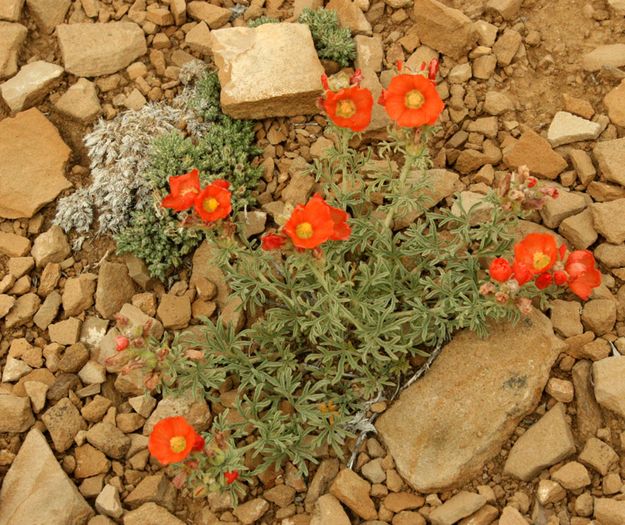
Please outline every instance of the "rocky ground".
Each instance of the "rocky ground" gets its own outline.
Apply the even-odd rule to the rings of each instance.
[[[319,451],[321,462],[305,480],[289,464],[254,481],[243,503],[234,509],[227,498],[217,495],[197,501],[182,496],[147,452],[147,436],[156,421],[167,415],[184,414],[200,429],[232,399],[209,407],[203,400],[146,398],[140,374],[117,375],[103,365],[114,350],[113,316],[120,311],[137,325],[152,317],[154,334],[181,329],[226,308],[227,290],[217,271],[206,264],[207,246],[202,246],[169,289],[149,277],[139,259],[114,257],[114,244],[106,238],[89,238],[77,252],[61,229],[51,225],[56,199],[89,180],[89,161],[81,140],[96,118],[112,119],[121,111],[139,109],[149,101],[172,100],[180,89],[179,70],[188,60],[214,57],[225,92],[224,107],[237,116],[260,119],[256,127],[265,173],[258,190],[258,232],[288,203],[306,199],[314,184],[294,168],[322,154],[328,143],[321,116],[297,114],[314,110],[321,64],[293,26],[266,25],[255,42],[224,40],[216,30],[266,14],[287,21],[320,0],[254,0],[248,2],[164,0],[0,0],[0,318],[0,525],[50,524],[129,525],[174,524],[387,525],[489,525],[625,525],[625,111],[625,2],[621,0],[447,0],[444,6],[432,0],[394,0],[331,0],[328,5],[353,32],[366,86],[376,92],[389,82],[396,59],[414,67],[437,56],[442,60],[440,90],[447,106],[432,149],[443,181],[439,197],[444,204],[455,190],[468,201],[480,200],[500,171],[527,164],[535,175],[556,185],[561,195],[522,227],[524,231],[553,230],[574,249],[593,249],[604,275],[603,284],[584,305],[566,298],[552,302],[547,316],[537,313],[516,327],[500,326],[487,341],[460,333],[444,350],[428,374],[405,391],[397,403],[375,403],[378,434],[365,440],[351,471],[328,451]],[[388,122],[377,112],[367,137],[378,137]],[[270,69],[265,54],[280,52],[279,68]],[[284,107],[289,117],[263,118]]]

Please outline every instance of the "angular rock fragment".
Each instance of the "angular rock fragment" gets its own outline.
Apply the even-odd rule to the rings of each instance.
[[[28,64],[22,67],[18,74],[0,85],[0,92],[5,102],[13,112],[18,112],[31,107],[39,103],[45,97],[53,86],[63,74],[63,68],[57,65],[40,60]]]

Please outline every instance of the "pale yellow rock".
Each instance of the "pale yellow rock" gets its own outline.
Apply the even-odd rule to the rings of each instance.
[[[63,22],[71,4],[71,0],[26,0],[26,4],[31,15],[35,20],[38,26],[47,33],[51,33],[57,25]]]
[[[0,4],[0,20],[6,20],[10,21],[15,22],[19,21],[24,3],[24,0],[3,0]]]
[[[101,111],[101,107],[97,93],[97,90],[94,83],[87,80],[88,79],[81,78],[72,86],[61,97],[55,104],[56,109],[60,112],[83,123],[88,123],[95,119]]]
[[[27,28],[20,24],[12,23],[0,22],[0,79],[11,77],[17,72],[17,55],[27,35]]]
[[[63,68],[55,64],[39,60],[26,65],[22,67],[18,74],[0,85],[0,92],[5,102],[13,112],[18,112],[38,104],[48,93],[51,88],[64,73]]]

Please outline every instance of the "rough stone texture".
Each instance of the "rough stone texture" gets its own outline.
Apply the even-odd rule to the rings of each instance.
[[[101,107],[95,84],[83,78],[81,78],[67,90],[55,104],[56,109],[63,114],[68,116],[82,123],[87,124],[96,118],[101,111]]]
[[[619,85],[611,90],[604,98],[604,103],[608,110],[609,117],[613,124],[621,127],[625,127],[625,78]]]
[[[592,213],[594,226],[597,232],[603,236],[610,243],[615,244],[619,244],[625,241],[625,215],[623,211],[625,208],[625,198],[603,203],[595,203],[590,206]]]
[[[591,209],[586,209],[578,214],[564,219],[560,224],[558,232],[571,243],[575,249],[582,250],[587,248],[596,242],[598,235],[594,228]]]
[[[499,522],[499,525],[529,525],[528,521],[523,518],[522,514],[514,507],[508,506],[503,509]]]
[[[85,525],[94,512],[59,465],[40,430],[33,429],[29,432],[4,480],[0,494],[0,525],[44,524],[49,525]]]
[[[71,0],[26,0],[26,4],[31,15],[39,27],[46,33],[51,33],[57,25],[63,22],[68,10],[71,5]]]
[[[18,53],[27,35],[27,29],[20,24],[12,23],[0,22],[0,79],[11,77],[17,73],[17,59]],[[0,10],[3,8],[0,5]]]
[[[603,476],[607,475],[611,467],[619,461],[619,456],[610,446],[603,441],[594,437],[589,438],[579,456],[579,461],[589,466]]]
[[[46,426],[54,444],[55,449],[59,452],[63,452],[70,448],[78,431],[82,430],[86,430],[86,423],[82,418],[78,410],[68,398],[63,398],[55,405],[46,411],[42,418]]]
[[[601,525],[622,525],[625,521],[625,501],[620,501],[615,499],[601,498],[597,498],[594,502],[594,516]]]
[[[593,150],[594,155],[597,160],[600,170],[606,180],[620,184],[621,186],[625,186],[625,138],[611,140],[598,142]]]
[[[228,22],[232,15],[231,11],[228,9],[214,5],[209,2],[199,1],[193,1],[188,4],[187,9],[188,14],[193,18],[204,22],[212,29],[218,29]]]
[[[24,0],[4,0],[0,4],[0,20],[6,20],[14,22],[17,22],[20,18],[24,2]]]
[[[587,205],[587,198],[582,193],[572,192],[559,188],[559,197],[555,199],[548,199],[540,212],[544,225],[553,229],[557,228],[563,220],[584,210]]]
[[[602,130],[601,124],[587,120],[567,112],[560,111],[555,114],[548,130],[548,139],[554,148],[565,144],[587,140],[592,140],[596,139]]]
[[[226,28],[211,32],[211,46],[221,85],[221,102],[223,111],[231,117],[257,119],[270,117],[312,114],[317,113],[316,100],[320,96],[322,87],[320,78],[324,71],[317,55],[309,28],[302,24],[265,24],[253,29],[244,27]]]
[[[154,503],[146,503],[139,508],[124,515],[123,520],[123,525],[184,525],[186,524],[174,516],[165,509]]]
[[[109,423],[103,422],[95,425],[89,429],[86,435],[87,441],[96,448],[108,456],[114,459],[119,459],[123,458],[129,449],[131,444],[130,438],[123,433],[115,426]]]
[[[233,513],[243,525],[251,525],[255,523],[269,510],[270,506],[268,502],[261,498],[255,498],[237,506],[234,510]]]
[[[65,167],[70,155],[70,150],[61,138],[57,130],[38,109],[31,109],[12,118],[3,119],[0,123],[0,217],[13,219],[14,218],[31,217],[42,207],[56,198],[61,191],[71,187],[71,183],[64,177]],[[15,155],[20,151],[28,151],[29,155]]]
[[[157,422],[166,417],[177,416],[185,416],[191,425],[198,431],[202,431],[207,429],[211,421],[211,415],[207,403],[202,399],[195,400],[192,396],[188,395],[174,397],[169,397],[161,400],[144,425],[143,432],[144,435],[149,435]]]
[[[4,393],[0,395],[0,432],[8,432],[13,433],[24,432],[34,424],[35,420],[32,413],[29,400],[26,398]]]
[[[130,22],[109,22],[105,24],[99,23],[92,24],[80,23],[67,25],[63,24],[57,27],[57,35],[65,69],[76,76],[90,77],[114,73],[128,66],[139,57],[147,53],[147,46],[143,30],[137,24]]]
[[[202,21],[191,29],[185,36],[185,42],[191,50],[197,51],[206,55],[210,54],[210,41],[211,43],[210,36],[211,32],[206,23]]]
[[[526,130],[521,137],[508,151],[504,152],[503,158],[506,165],[511,168],[517,168],[522,165],[527,165],[532,174],[549,179],[555,179],[567,166],[567,162],[561,155],[554,151],[548,141],[533,131],[531,130]]]
[[[544,469],[564,459],[575,452],[575,444],[571,430],[565,416],[566,412],[565,405],[558,403],[516,441],[509,455],[504,468],[505,473],[526,481],[530,481]]]
[[[51,263],[60,263],[68,257],[71,251],[67,238],[62,229],[57,225],[53,225],[50,229],[38,236],[34,241],[31,253],[38,268],[42,268]]]
[[[461,519],[474,513],[486,504],[487,500],[483,495],[462,491],[448,500],[443,504],[435,508],[429,516],[432,525],[452,525]]]
[[[415,490],[426,492],[461,484],[480,471],[485,461],[497,454],[520,420],[532,410],[537,403],[548,380],[550,368],[563,348],[563,344],[554,334],[549,320],[537,310],[517,325],[505,324],[491,327],[491,337],[483,339],[468,331],[460,332],[444,349],[427,375],[404,392],[396,403],[380,417],[376,426],[394,459],[398,470]],[[510,345],[509,340],[514,340],[516,345]]]
[[[519,12],[520,8],[522,4],[522,0],[489,0],[486,5],[486,9],[492,11],[498,14],[505,20],[512,20],[516,18]]]
[[[0,85],[0,92],[5,102],[13,112],[18,112],[33,106],[40,102],[48,93],[51,88],[63,74],[63,68],[55,64],[40,60],[28,64],[22,67],[17,75]]]
[[[377,512],[374,503],[369,496],[370,488],[370,484],[350,469],[343,469],[339,473],[330,487],[330,493],[349,508],[356,514],[365,520],[372,520],[377,518]]]
[[[594,391],[597,402],[603,407],[616,413],[625,419],[625,382],[623,379],[625,376],[625,356],[616,356],[596,361],[593,365],[593,371]]]
[[[332,494],[325,494],[319,498],[315,506],[315,509],[311,520],[310,525],[325,525],[329,524],[338,525],[350,525],[351,523],[348,517],[340,503]]]
[[[422,43],[440,52],[453,58],[458,59],[463,56],[473,45],[475,37],[471,20],[460,11],[456,9],[450,8],[435,0],[415,0],[414,5],[414,12],[416,23],[416,33]]]
[[[100,267],[95,299],[95,306],[97,311],[105,318],[111,318],[120,311],[124,304],[130,301],[135,292],[135,287],[134,283],[128,274],[127,265],[120,263],[104,262]]]
[[[582,59],[583,68],[587,71],[598,71],[604,66],[620,67],[625,66],[625,44],[618,43],[616,44],[609,44],[599,46],[592,51],[584,55]]]
[[[339,21],[341,26],[349,28],[353,34],[366,35],[372,35],[372,28],[370,23],[367,19],[364,14],[355,1],[351,0],[332,0],[326,5],[326,9],[331,9],[336,11]]]

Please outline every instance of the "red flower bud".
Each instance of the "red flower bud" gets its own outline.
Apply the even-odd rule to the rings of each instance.
[[[429,64],[428,75],[429,80],[430,80],[435,83],[439,68],[439,61],[436,59],[432,59]]]
[[[556,285],[561,286],[562,286],[568,282],[568,276],[566,272],[561,270],[559,270],[554,272],[554,281]]]
[[[116,346],[116,351],[120,352],[128,348],[130,342],[128,338],[124,336],[118,336],[115,338]]]
[[[192,450],[193,451],[201,451],[204,449],[205,445],[205,441],[201,435],[197,434],[195,440]]]
[[[224,475],[225,480],[227,485],[229,485],[233,483],[237,480],[239,476],[239,472],[236,470],[232,470],[234,471],[225,472]]]
[[[546,288],[551,285],[553,281],[553,276],[549,273],[544,273],[540,275],[539,275],[535,282],[536,285],[538,289],[542,290]]]
[[[528,177],[527,182],[528,189],[533,187],[536,186],[537,182],[538,182],[536,178],[534,177]]]
[[[495,258],[491,263],[489,269],[489,273],[492,279],[499,282],[504,282],[509,280],[512,275],[512,268],[510,264],[506,259],[502,258]]]
[[[275,234],[270,233],[262,237],[261,242],[261,246],[263,250],[268,251],[277,250],[281,248],[285,244],[286,240],[283,236]]]

